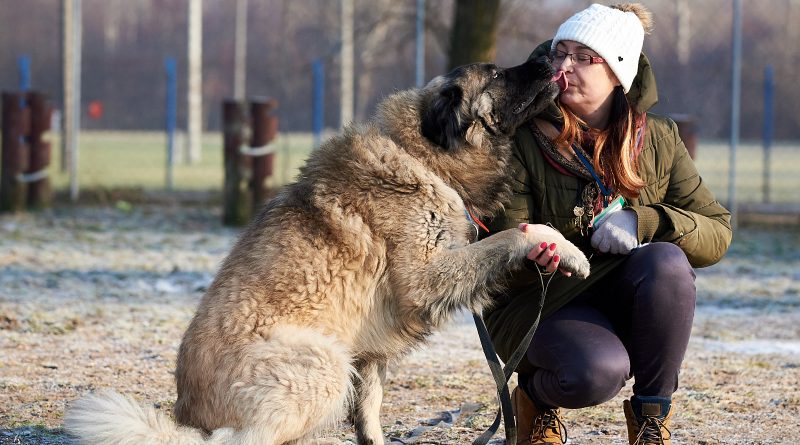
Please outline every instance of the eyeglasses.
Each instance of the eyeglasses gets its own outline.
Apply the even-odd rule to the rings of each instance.
[[[599,63],[604,63],[605,61],[602,57],[594,56],[583,53],[568,53],[558,50],[552,50],[549,56],[551,63],[559,65],[563,63],[565,59],[569,56],[573,64],[582,65],[587,65]]]

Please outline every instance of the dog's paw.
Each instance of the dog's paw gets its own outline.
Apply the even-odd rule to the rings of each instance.
[[[588,277],[590,270],[590,264],[583,252],[579,250],[575,245],[565,240],[562,243],[557,245],[556,254],[560,255],[559,268],[571,272],[575,276],[582,279]]]
[[[582,251],[569,241],[558,231],[549,226],[540,224],[520,224],[519,229],[524,232],[528,241],[534,246],[544,243],[550,244],[555,242],[557,251],[553,252],[560,257],[559,268],[569,272],[582,279],[588,277],[590,270],[590,265],[588,260]]]

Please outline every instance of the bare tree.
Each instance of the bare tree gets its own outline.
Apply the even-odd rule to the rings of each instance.
[[[500,0],[456,0],[454,11],[454,18],[450,41],[448,61],[448,70],[467,63],[493,61],[495,56],[498,19],[500,11]]]
[[[370,112],[370,106],[375,98],[376,82],[381,79],[378,73],[381,68],[389,67],[396,70],[396,61],[402,58],[409,48],[412,37],[411,32],[412,16],[405,6],[392,0],[374,0],[363,6],[359,19],[363,23],[356,32],[359,51],[359,71],[355,119],[360,122],[366,120]],[[409,77],[412,70],[408,70]]]

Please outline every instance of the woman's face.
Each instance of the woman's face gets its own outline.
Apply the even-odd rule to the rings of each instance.
[[[613,72],[606,62],[596,63],[582,62],[578,60],[579,56],[567,56],[562,60],[554,59],[553,66],[558,71],[563,71],[563,75],[567,81],[567,88],[560,93],[560,102],[578,116],[586,119],[608,108],[614,88],[620,84]],[[568,54],[583,54],[594,57],[599,57],[596,52],[584,45],[577,42],[564,40],[558,43],[555,49]]]

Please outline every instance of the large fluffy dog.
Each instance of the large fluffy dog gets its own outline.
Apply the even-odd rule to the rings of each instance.
[[[310,442],[315,434],[350,411],[360,444],[383,444],[379,415],[386,362],[407,353],[462,307],[477,311],[490,302],[489,295],[534,246],[544,241],[558,243],[562,267],[585,277],[590,266],[582,253],[553,230],[511,229],[477,242],[473,219],[487,216],[499,210],[510,189],[506,169],[510,155],[510,137],[518,126],[539,111],[557,92],[548,63],[532,61],[507,70],[488,64],[467,65],[436,79],[423,89],[399,92],[384,100],[371,124],[352,126],[312,154],[297,180],[270,202],[241,236],[199,306],[180,347],[176,373],[178,396],[174,412],[181,427],[162,415],[109,391],[76,401],[67,415],[66,428],[86,444],[281,444]]]

